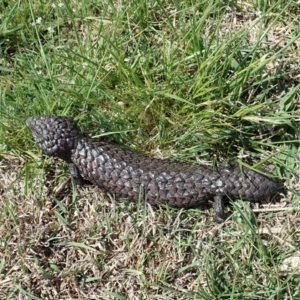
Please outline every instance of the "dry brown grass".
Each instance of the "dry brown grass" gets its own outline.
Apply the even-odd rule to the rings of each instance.
[[[141,203],[130,203],[126,201],[116,201],[104,194],[97,187],[87,187],[73,191],[68,176],[61,176],[59,168],[55,173],[41,174],[29,179],[24,173],[26,158],[9,156],[9,160],[2,160],[0,169],[1,195],[0,209],[2,222],[0,227],[1,249],[0,260],[5,263],[0,282],[1,290],[0,298],[4,299],[9,291],[16,294],[9,299],[35,299],[25,293],[30,293],[42,299],[203,299],[212,292],[209,286],[210,276],[225,269],[235,277],[234,257],[240,258],[237,266],[248,261],[253,263],[251,247],[261,247],[251,241],[246,241],[249,237],[244,222],[239,222],[239,213],[233,220],[221,225],[214,224],[209,210],[171,210],[164,208],[154,208]],[[258,217],[258,231],[264,246],[276,254],[276,248],[292,253],[290,259],[300,256],[296,246],[299,240],[299,230],[300,220],[297,212],[286,212],[282,203],[273,208],[276,212],[272,214],[272,208]],[[289,263],[289,259],[284,266],[277,266],[284,274],[295,270],[295,262]],[[254,272],[262,276],[263,262],[255,259]],[[241,242],[245,247],[237,246]]]

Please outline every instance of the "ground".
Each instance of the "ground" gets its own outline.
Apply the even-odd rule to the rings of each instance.
[[[179,1],[81,1],[56,2],[40,1],[3,1],[0,5],[1,17],[0,34],[0,71],[1,75],[0,104],[0,299],[300,299],[299,286],[300,255],[299,250],[299,172],[298,168],[299,74],[299,4],[295,1],[252,1]],[[213,222],[213,205],[200,209],[173,209],[167,206],[153,207],[142,201],[135,203],[118,199],[94,186],[76,187],[62,161],[42,155],[25,125],[27,116],[45,114],[68,115],[75,118],[82,130],[97,138],[104,136],[125,147],[151,156],[213,167],[231,160],[236,160],[254,168],[263,167],[285,184],[285,191],[278,202],[263,204],[235,201],[228,204],[229,219],[220,225]]]

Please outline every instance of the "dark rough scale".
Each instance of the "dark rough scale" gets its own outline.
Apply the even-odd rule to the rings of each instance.
[[[151,158],[137,153],[122,149],[109,143],[97,141],[83,136],[78,129],[74,121],[68,117],[42,116],[28,118],[26,124],[31,129],[34,139],[45,154],[59,157],[68,163],[72,175],[78,184],[84,184],[83,177],[119,198],[125,198],[133,200],[138,200],[140,196],[146,197],[150,204],[165,203],[174,207],[195,207],[205,203],[210,199],[214,198],[215,202],[216,220],[221,223],[226,217],[224,212],[223,195],[232,199],[236,198],[256,202],[261,201],[268,202],[277,192],[281,185],[278,181],[236,164],[228,164],[215,170],[204,167],[166,160]]]

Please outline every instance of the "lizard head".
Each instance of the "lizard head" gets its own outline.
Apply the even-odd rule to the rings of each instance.
[[[77,127],[75,122],[70,118],[66,117],[48,116],[40,116],[38,117],[30,117],[26,120],[26,124],[30,129],[35,141],[45,154],[52,156],[57,156],[63,158],[67,157],[70,152],[70,150],[75,148],[77,144],[79,138],[81,138],[81,135]]]

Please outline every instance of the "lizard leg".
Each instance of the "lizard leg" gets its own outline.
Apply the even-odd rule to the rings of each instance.
[[[82,186],[86,184],[91,184],[91,182],[87,180],[84,179],[81,175],[79,170],[75,164],[73,163],[68,163],[69,170],[71,175],[75,181],[77,185]]]
[[[214,206],[215,214],[214,221],[218,223],[221,223],[225,221],[227,217],[224,211],[224,200],[222,195],[218,195],[214,196]]]

